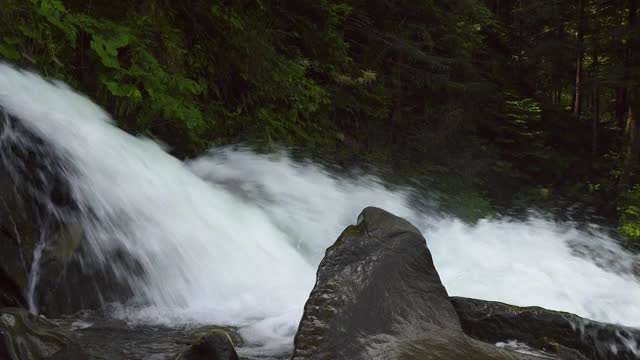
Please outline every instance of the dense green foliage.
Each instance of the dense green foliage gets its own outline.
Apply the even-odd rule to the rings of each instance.
[[[640,182],[638,160],[640,133],[638,122],[640,40],[636,0],[528,0],[450,0],[446,1],[354,0],[285,0],[261,1],[149,0],[130,2],[67,0],[0,0],[0,57],[68,82],[106,107],[127,131],[152,135],[171,145],[178,156],[190,156],[211,146],[243,142],[264,146],[281,145],[298,148],[306,155],[328,157],[346,163],[369,163],[392,170],[399,177],[411,178],[432,192],[446,194],[441,203],[469,220],[493,212],[539,207],[562,210],[577,202],[596,209],[596,213],[617,221],[629,239],[640,239]]]

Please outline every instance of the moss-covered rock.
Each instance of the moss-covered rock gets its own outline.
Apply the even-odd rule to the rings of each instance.
[[[40,317],[29,313],[25,309],[11,308],[2,308],[0,311],[0,358],[10,360],[36,360],[48,358],[62,350],[74,345],[72,339],[60,329],[51,323]]]
[[[220,328],[216,329],[212,329],[209,334],[200,338],[193,344],[178,354],[173,360],[240,360],[234,348],[234,345],[229,334]]]
[[[213,326],[209,326],[201,327],[193,331],[191,335],[197,341],[208,336],[215,335],[223,335],[227,337],[233,346],[242,346],[244,343],[244,341],[238,332],[238,329],[234,327],[230,327],[211,325]]]

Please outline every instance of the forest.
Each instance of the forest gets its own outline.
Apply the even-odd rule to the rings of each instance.
[[[0,59],[68,83],[107,109],[123,130],[163,141],[179,158],[189,158],[217,146],[241,144],[265,150],[286,148],[300,157],[329,160],[348,167],[369,165],[396,179],[438,195],[442,207],[469,221],[494,214],[518,214],[532,208],[562,216],[595,216],[619,229],[629,247],[640,245],[640,32],[638,0],[420,0],[238,0],[234,1],[172,0],[111,1],[101,0],[0,0]]]

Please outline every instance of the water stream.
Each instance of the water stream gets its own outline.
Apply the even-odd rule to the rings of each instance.
[[[174,326],[189,324],[224,324],[237,326],[257,352],[275,352],[290,348],[307,297],[314,283],[316,268],[326,249],[365,206],[378,206],[408,219],[423,232],[449,294],[501,301],[518,305],[535,305],[572,312],[588,318],[640,327],[640,284],[631,270],[639,258],[625,251],[597,227],[582,229],[538,216],[525,221],[506,219],[485,219],[474,225],[414,205],[412,189],[390,187],[374,176],[343,176],[315,163],[293,161],[285,153],[259,154],[242,148],[218,148],[192,161],[182,162],[168,154],[162,146],[149,139],[132,136],[114,126],[109,115],[85,97],[62,84],[48,82],[33,74],[19,71],[7,65],[0,65],[0,106],[48,144],[75,171],[64,174],[78,207],[92,263],[117,267],[113,270],[128,281],[136,293],[134,302],[117,307],[113,315],[133,322]],[[130,274],[127,269],[106,262],[112,253],[124,250],[144,268],[143,276]]]
[[[40,237],[39,241],[34,249],[33,258],[28,276],[27,295],[27,300],[29,311],[34,314],[38,314],[38,308],[35,295],[35,291],[40,275],[40,262],[42,255],[43,250],[45,249],[46,243],[47,233],[43,232]]]

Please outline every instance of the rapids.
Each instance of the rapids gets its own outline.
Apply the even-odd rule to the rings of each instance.
[[[341,176],[316,163],[294,161],[285,153],[259,154],[243,148],[219,148],[185,163],[169,155],[163,146],[147,138],[133,136],[117,128],[110,116],[92,101],[59,82],[49,82],[36,75],[0,63],[0,107],[19,120],[24,127],[46,141],[72,170],[64,174],[81,213],[81,222],[92,257],[86,260],[104,266],[111,253],[124,250],[141,264],[145,274],[130,275],[125,268],[113,270],[130,283],[136,295],[133,302],[116,306],[113,315],[137,323],[175,326],[213,324],[236,325],[257,352],[276,352],[289,350],[307,297],[314,284],[316,268],[326,249],[365,206],[377,206],[409,220],[424,233],[443,282],[450,294],[567,311],[592,319],[640,327],[640,283],[631,270],[638,257],[623,250],[607,234],[594,227],[587,231],[569,223],[558,223],[537,215],[524,222],[505,218],[486,219],[472,225],[415,204],[413,189],[390,187],[374,176]]]

